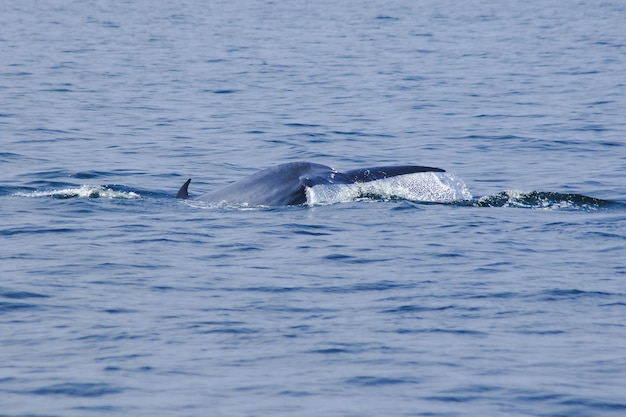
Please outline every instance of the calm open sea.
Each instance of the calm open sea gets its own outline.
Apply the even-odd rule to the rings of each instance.
[[[24,1],[0,1],[0,416],[624,416],[626,412],[626,6],[623,1],[293,1]],[[371,166],[416,164],[441,167],[464,181],[473,197],[464,203],[437,204],[378,197],[333,204],[270,208],[207,208],[172,198],[188,176],[196,196],[264,168],[291,161],[311,161],[344,170]]]

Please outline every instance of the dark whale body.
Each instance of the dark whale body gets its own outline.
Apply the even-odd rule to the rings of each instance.
[[[256,206],[276,206],[299,205],[307,202],[306,187],[312,187],[319,184],[345,184],[364,183],[396,176],[424,172],[446,172],[438,168],[419,166],[388,166],[359,169],[343,172],[339,172],[328,166],[306,162],[294,162],[280,165],[262,170],[225,187],[203,195],[194,200],[212,203],[245,204]],[[175,197],[183,199],[189,199],[188,189],[191,179],[187,179]]]

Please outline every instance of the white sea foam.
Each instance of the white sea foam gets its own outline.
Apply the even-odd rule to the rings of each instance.
[[[126,199],[133,199],[140,198],[140,195],[134,192],[118,191],[113,190],[106,187],[100,186],[83,185],[83,186],[76,188],[68,188],[53,190],[26,192],[18,192],[13,195],[23,197],[51,197],[63,199],[70,198],[93,198]]]
[[[329,204],[352,201],[362,198],[391,199],[403,199],[413,201],[442,203],[466,200],[471,200],[472,196],[464,182],[452,174],[435,172],[424,172],[397,176],[369,182],[350,184],[320,184],[306,189],[308,205]]]
[[[209,202],[198,200],[182,200],[184,204],[188,205],[195,208],[204,209],[220,209],[224,210],[253,211],[272,208],[270,206],[256,205],[251,205],[247,203],[233,203],[225,201],[219,202]]]

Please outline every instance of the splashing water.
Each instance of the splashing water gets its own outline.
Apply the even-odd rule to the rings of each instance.
[[[471,200],[472,196],[464,182],[452,174],[435,172],[426,172],[397,176],[369,182],[349,184],[319,184],[306,189],[308,205],[319,205],[353,201],[364,198],[376,200],[399,199],[423,202],[445,203],[457,201]]]

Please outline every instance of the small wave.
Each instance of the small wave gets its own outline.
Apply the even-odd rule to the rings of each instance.
[[[115,394],[123,392],[123,388],[104,383],[61,383],[58,384],[46,386],[33,390],[31,394],[42,395],[61,395],[73,397],[99,397],[111,394]]]
[[[534,191],[530,192],[507,190],[494,195],[484,196],[477,200],[473,205],[480,207],[511,207],[539,209],[576,210],[594,211],[605,208],[618,206],[621,204],[615,202],[586,196],[579,194],[574,194],[551,192]]]
[[[457,201],[471,200],[472,196],[464,182],[452,174],[435,172],[425,172],[391,177],[374,181],[350,184],[318,184],[312,187],[307,187],[307,204],[312,205],[320,205],[354,201],[365,199],[370,200],[392,200],[396,199],[423,202],[440,203],[447,203]]]
[[[355,376],[346,380],[346,383],[350,385],[354,385],[366,387],[375,387],[387,385],[414,384],[418,382],[417,380],[412,377],[404,378],[382,377],[376,376]]]
[[[8,302],[0,301],[0,314],[8,313],[12,312],[39,308],[39,306],[35,304],[16,302]]]
[[[84,185],[78,188],[73,187],[54,190],[23,192],[18,192],[13,195],[20,197],[51,197],[60,199],[81,198],[86,198],[90,199],[97,198],[122,199],[133,199],[140,198],[140,195],[132,191],[122,191],[114,190],[105,186],[94,186]]]

